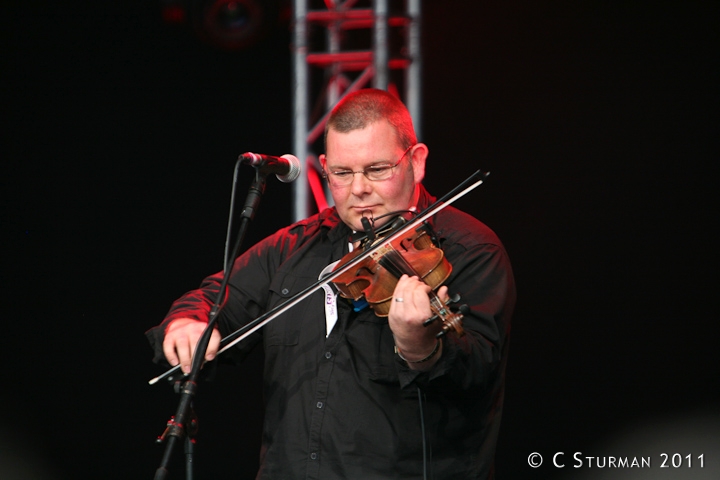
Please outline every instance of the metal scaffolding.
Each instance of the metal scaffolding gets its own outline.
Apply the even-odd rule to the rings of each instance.
[[[347,93],[370,86],[390,91],[398,95],[406,104],[414,121],[417,134],[421,138],[421,0],[375,0],[363,2],[359,0],[336,1],[332,0],[294,0],[293,37],[293,151],[302,162],[304,174],[294,183],[293,218],[298,221],[327,206],[329,196],[322,186],[320,165],[316,151],[322,151],[323,133],[330,110]],[[399,92],[398,85],[404,86],[404,92]]]

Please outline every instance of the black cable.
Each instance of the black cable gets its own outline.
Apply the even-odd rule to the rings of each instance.
[[[425,429],[424,413],[422,392],[420,387],[418,386],[417,390],[418,392],[418,396],[420,419],[421,433],[422,437],[423,453],[423,480],[428,480],[428,452]]]
[[[228,222],[226,232],[226,239],[224,249],[223,269],[228,271],[231,267],[231,263],[234,259],[230,260],[229,256],[230,252],[231,234],[233,226],[233,221],[236,203],[235,199],[238,181],[239,170],[242,163],[239,159],[235,165],[233,176]]]

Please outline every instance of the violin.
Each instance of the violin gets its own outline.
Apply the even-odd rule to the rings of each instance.
[[[333,282],[342,297],[358,301],[364,297],[377,316],[384,317],[388,316],[396,284],[402,275],[416,276],[432,288],[429,294],[433,316],[425,322],[426,326],[438,319],[443,321],[438,337],[452,330],[459,336],[465,335],[461,322],[463,315],[452,311],[444,301],[435,292],[449,276],[452,271],[452,266],[446,258],[442,249],[438,248],[429,233],[427,225],[423,225],[413,231],[410,231],[386,243],[382,237],[375,240],[375,234],[369,234],[370,243],[365,248],[382,243],[354,267],[334,278]],[[364,253],[363,248],[358,248],[346,255],[339,261],[334,270],[338,270]],[[457,301],[460,296],[456,296],[452,301]]]

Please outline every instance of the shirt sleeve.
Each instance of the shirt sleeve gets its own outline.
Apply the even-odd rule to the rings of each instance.
[[[226,300],[218,316],[218,328],[224,337],[262,314],[267,304],[270,283],[274,272],[295,239],[284,229],[258,243],[236,259],[227,288]],[[167,326],[175,319],[186,318],[207,322],[209,314],[218,296],[224,272],[219,272],[204,279],[199,288],[188,292],[174,302],[162,323],[146,332],[146,336],[154,351],[153,361],[160,363],[164,362],[162,344]],[[257,343],[261,334],[255,334],[253,339],[242,343],[237,350],[245,353]],[[240,358],[245,355],[241,353]]]
[[[516,297],[515,286],[511,265],[507,253],[496,235],[487,227],[471,217],[461,214],[453,219],[454,228],[446,232],[438,231],[445,254],[453,269],[447,283],[450,295],[460,294],[460,304],[468,305],[469,311],[461,320],[465,334],[461,337],[452,332],[443,337],[443,355],[429,372],[418,372],[401,367],[399,372],[401,384],[405,385],[419,378],[431,381],[444,378],[461,390],[486,389],[495,384],[503,371],[508,348],[511,320]]]

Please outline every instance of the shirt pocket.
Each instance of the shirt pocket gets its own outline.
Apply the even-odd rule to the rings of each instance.
[[[295,305],[265,326],[265,347],[282,346],[290,346],[297,345],[300,340],[300,333],[303,326],[303,321],[307,316],[307,311],[310,301],[315,295],[311,295],[310,297]],[[292,274],[278,275],[270,282],[270,298],[268,304],[268,311],[291,299],[313,282],[314,278]]]

